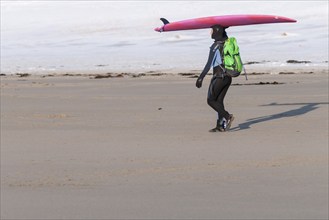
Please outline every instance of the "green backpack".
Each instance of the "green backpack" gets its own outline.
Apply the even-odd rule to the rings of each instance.
[[[226,70],[226,73],[232,77],[236,77],[240,75],[243,69],[243,64],[240,55],[238,46],[235,38],[234,37],[230,37],[225,41],[224,46],[223,53],[224,57],[223,62],[224,60],[224,66]]]

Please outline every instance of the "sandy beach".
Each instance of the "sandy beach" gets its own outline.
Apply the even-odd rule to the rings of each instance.
[[[243,76],[235,79],[225,99],[226,109],[235,115],[235,120],[230,131],[213,133],[207,132],[216,124],[216,114],[206,103],[207,90],[211,76],[207,76],[201,89],[196,89],[193,75],[158,74],[129,76],[124,74],[109,77],[59,75],[37,76],[11,75],[1,76],[1,219],[328,219],[328,71],[320,72],[250,75],[247,82]]]

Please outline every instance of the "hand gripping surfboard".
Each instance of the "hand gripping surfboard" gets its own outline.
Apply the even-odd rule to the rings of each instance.
[[[159,19],[163,22],[163,26],[155,28],[154,30],[160,32],[172,31],[197,29],[210,28],[215,25],[220,25],[223,27],[237,26],[248,25],[262,24],[273,23],[296,22],[296,20],[280,16],[270,15],[225,15],[223,16],[218,16],[204,17],[185,20],[173,22],[171,23],[164,18]]]

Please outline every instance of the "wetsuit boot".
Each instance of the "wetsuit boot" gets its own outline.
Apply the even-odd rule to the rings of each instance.
[[[234,117],[232,113],[231,115],[230,113],[229,118],[227,122],[227,125],[225,129],[225,131],[228,131],[229,130],[234,119]]]
[[[221,121],[219,118],[217,121],[216,127],[208,131],[211,132],[217,132],[221,131]]]
[[[234,119],[234,117],[232,113],[231,115],[230,113],[229,118],[227,121],[225,118],[219,119],[218,118],[216,127],[208,131],[211,132],[224,132],[229,130],[231,126]]]
[[[224,118],[221,121],[220,126],[221,124],[220,128],[220,131],[223,132],[228,131],[230,128],[234,119],[234,118],[233,114],[230,114],[228,119]]]

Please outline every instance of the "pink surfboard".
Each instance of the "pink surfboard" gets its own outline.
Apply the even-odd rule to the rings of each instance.
[[[225,15],[223,16],[215,16],[198,18],[179,21],[170,23],[166,19],[162,18],[160,19],[164,24],[163,26],[155,28],[154,30],[160,32],[172,31],[185,30],[198,29],[209,28],[215,25],[220,25],[224,27],[250,25],[260,24],[273,23],[296,22],[296,20],[280,16],[270,15]]]

